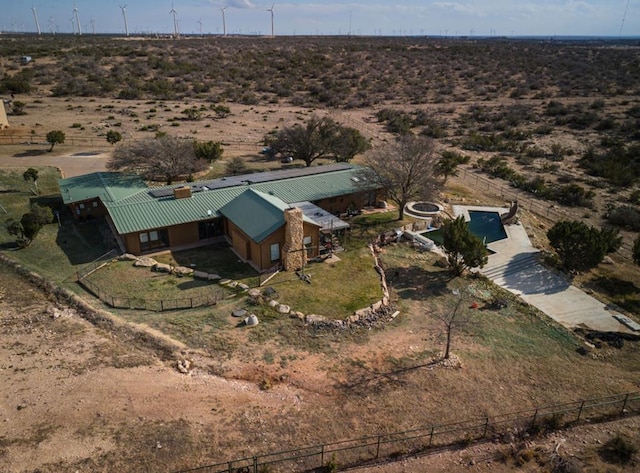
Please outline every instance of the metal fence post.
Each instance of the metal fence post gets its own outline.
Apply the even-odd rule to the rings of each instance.
[[[487,417],[485,422],[483,435],[482,438],[486,438],[487,433],[488,429],[489,422],[489,418]]]
[[[231,461],[229,461],[228,466],[228,471],[229,473],[233,473],[233,462]]]
[[[535,425],[537,418],[538,413],[538,409],[536,409],[533,416],[531,423],[531,427],[532,429]]]
[[[377,442],[376,453],[375,458],[378,459],[379,457],[379,453],[381,440],[381,436],[379,435],[378,434]]]
[[[432,445],[432,441],[433,439],[435,426],[432,426],[429,439],[429,443],[428,446],[430,447]]]
[[[321,448],[321,459],[320,466],[321,468],[324,464],[324,445],[322,445]]]
[[[576,419],[576,423],[579,422],[581,415],[585,402],[584,399],[581,403],[578,413],[578,415]]]
[[[628,392],[625,396],[625,397],[622,408],[620,413],[621,415],[625,413],[626,408],[629,396]]]
[[[258,473],[258,460],[257,456],[254,456],[253,459],[253,467],[254,473]]]

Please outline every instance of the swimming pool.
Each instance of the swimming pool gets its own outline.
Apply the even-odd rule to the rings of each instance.
[[[482,211],[469,210],[470,221],[468,223],[468,227],[471,232],[483,240],[487,244],[507,238],[506,232],[502,223],[498,212]],[[443,245],[442,229],[434,230],[420,233],[420,235],[433,241],[439,245]]]

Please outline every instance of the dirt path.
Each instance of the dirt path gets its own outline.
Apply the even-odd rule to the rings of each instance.
[[[105,171],[107,162],[109,155],[109,151],[101,150],[73,151],[66,153],[51,155],[47,152],[41,153],[25,153],[9,154],[6,148],[0,147],[0,168],[21,168],[48,166],[59,168],[63,177],[71,177],[94,172]],[[32,154],[34,155],[23,156],[21,154]]]

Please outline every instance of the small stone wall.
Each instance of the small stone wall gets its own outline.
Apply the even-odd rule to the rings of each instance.
[[[273,288],[267,287],[262,292],[259,288],[250,289],[247,294],[255,303],[267,305],[281,314],[289,314],[291,318],[295,318],[315,328],[338,329],[344,329],[356,326],[365,326],[369,327],[383,324],[397,317],[400,311],[394,311],[390,306],[390,296],[385,273],[378,256],[379,247],[373,244],[369,245],[374,261],[374,267],[380,276],[382,295],[382,299],[365,308],[357,310],[354,314],[343,320],[331,319],[319,314],[305,314],[279,302],[275,298],[277,294]]]

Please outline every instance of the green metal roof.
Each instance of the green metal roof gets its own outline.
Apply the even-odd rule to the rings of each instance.
[[[285,224],[284,211],[291,207],[286,203],[274,196],[257,191],[253,189],[246,189],[243,193],[221,208],[219,212],[231,221],[253,240],[258,243],[263,241],[276,230]],[[304,220],[312,224],[319,225],[306,216]]]
[[[304,201],[314,201],[354,193],[371,187],[352,178],[361,175],[362,171],[358,166],[326,166],[326,172],[295,177],[283,173],[283,177],[278,180],[278,172],[272,172],[274,178],[268,182],[252,183],[247,182],[230,187],[195,192],[188,198],[176,199],[173,195],[161,197],[154,197],[151,192],[158,189],[171,189],[184,185],[164,186],[155,189],[117,186],[115,190],[108,186],[94,186],[95,191],[100,191],[99,197],[105,196],[104,203],[118,232],[124,234],[206,220],[221,216],[220,210],[226,205],[249,189],[274,197],[287,204]],[[66,182],[77,177],[60,181],[61,189],[68,186],[71,196],[90,194],[90,187],[84,183],[85,190],[81,193],[76,191]],[[255,174],[246,176],[249,181]],[[65,200],[66,204],[76,200]],[[114,176],[114,182],[119,182]]]
[[[116,202],[142,190],[146,190],[147,186],[144,182],[138,175],[130,174],[123,174],[116,172],[96,172],[89,174],[63,179],[58,179],[58,183],[64,203],[69,204],[99,197],[103,203]]]

